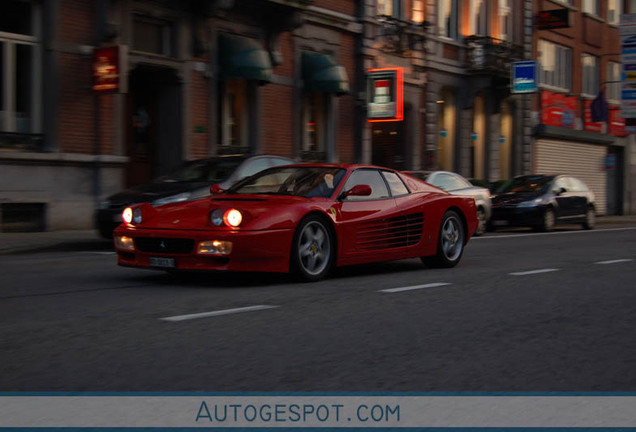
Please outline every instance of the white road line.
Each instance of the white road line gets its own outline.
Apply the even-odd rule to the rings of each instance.
[[[215,311],[191,314],[160,318],[160,320],[174,322],[195,319],[219,316],[239,313],[256,311],[276,308],[279,306],[259,305],[246,307]]]
[[[608,264],[613,264],[617,263],[630,262],[634,260],[632,259],[617,259],[615,260],[611,260],[595,262],[595,264],[605,265]]]
[[[406,291],[422,289],[438,287],[443,286],[452,285],[449,283],[432,283],[428,284],[420,285],[405,287],[395,288],[379,290],[378,292],[390,293],[394,293]]]
[[[520,272],[515,272],[509,273],[509,275],[518,276],[531,275],[545,273],[557,271],[559,271],[559,269],[549,268],[545,268],[547,269],[540,269],[528,271]]]
[[[471,241],[482,240],[501,239],[523,237],[535,237],[539,236],[560,235],[586,234],[595,233],[615,231],[619,231],[636,230],[636,228],[632,227],[628,227],[626,228],[596,229],[592,230],[569,231],[561,232],[535,233],[508,234],[506,235],[492,235],[475,237],[471,237]]]

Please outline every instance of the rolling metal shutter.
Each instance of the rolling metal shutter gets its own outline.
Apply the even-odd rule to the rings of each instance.
[[[566,141],[548,140],[541,140],[536,141],[536,164],[535,173],[540,174],[567,174],[578,178],[585,182],[594,193],[597,214],[606,214],[606,189],[607,177],[606,172],[602,169],[607,153],[607,147],[589,144]]]

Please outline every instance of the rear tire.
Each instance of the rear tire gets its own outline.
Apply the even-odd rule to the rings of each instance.
[[[294,235],[291,253],[291,271],[302,280],[307,281],[317,281],[324,278],[329,272],[333,266],[335,255],[335,242],[331,231],[326,222],[321,218],[317,216],[309,216],[300,223]]]
[[[583,228],[587,230],[590,230],[594,228],[596,223],[596,213],[594,208],[590,206],[587,210],[585,218],[585,220],[583,223]]]
[[[463,254],[466,235],[463,223],[461,217],[454,211],[450,210],[445,213],[439,229],[437,251],[436,255],[431,257],[422,257],[421,259],[424,264],[442,268],[450,268],[456,266],[459,262]]]
[[[478,226],[474,234],[474,236],[479,236],[485,233],[487,228],[488,222],[486,219],[486,214],[484,209],[480,207],[477,210]]]

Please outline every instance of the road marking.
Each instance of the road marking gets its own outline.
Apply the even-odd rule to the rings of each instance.
[[[246,307],[223,310],[199,313],[161,318],[159,320],[174,322],[195,319],[219,316],[239,313],[256,311],[276,308],[279,306],[259,305],[254,306],[250,306]]]
[[[545,273],[557,271],[559,271],[559,269],[549,268],[545,268],[547,269],[540,269],[528,271],[520,272],[514,272],[508,274],[510,275],[518,276],[531,275]]]
[[[422,289],[438,287],[443,286],[452,285],[449,283],[429,283],[431,284],[418,285],[414,286],[394,288],[388,289],[379,290],[378,292],[390,293],[394,293],[406,291]]]
[[[501,239],[523,237],[531,237],[542,236],[555,235],[578,234],[585,234],[606,232],[613,231],[617,231],[636,230],[636,228],[632,227],[627,228],[598,229],[592,230],[569,231],[563,232],[533,233],[511,234],[502,235],[498,235],[495,233],[492,235],[473,237],[472,236],[470,241],[496,239]]]
[[[630,262],[634,260],[632,259],[615,259],[617,260],[612,260],[595,262],[595,264],[605,265],[608,264],[613,264],[617,263]]]

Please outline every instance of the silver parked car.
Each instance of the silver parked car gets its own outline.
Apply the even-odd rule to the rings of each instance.
[[[443,171],[405,171],[405,173],[413,176],[442,189],[454,195],[462,195],[474,197],[477,207],[477,213],[479,221],[478,227],[474,235],[477,236],[483,234],[486,230],[487,225],[492,213],[491,194],[489,189],[471,184],[468,180],[459,174],[453,172]]]

